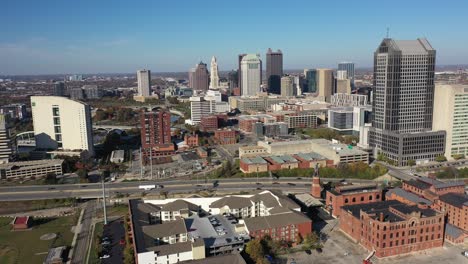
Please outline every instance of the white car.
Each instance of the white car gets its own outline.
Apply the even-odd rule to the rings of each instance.
[[[100,257],[101,259],[105,259],[110,258],[110,255],[106,254]]]

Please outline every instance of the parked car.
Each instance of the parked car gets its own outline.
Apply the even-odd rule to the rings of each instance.
[[[102,259],[106,259],[110,258],[110,255],[108,254],[106,254],[100,257]]]
[[[103,245],[109,245],[112,243],[110,241],[106,240],[101,243]]]
[[[120,245],[125,245],[125,239],[121,239],[119,242]]]

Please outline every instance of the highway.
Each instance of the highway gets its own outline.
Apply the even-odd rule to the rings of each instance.
[[[205,180],[185,180],[141,181],[110,183],[106,183],[106,191],[107,195],[112,197],[119,193],[126,194],[143,193],[143,190],[139,189],[139,185],[157,184],[165,186],[161,189],[154,189],[145,193],[149,194],[153,193],[156,194],[163,190],[169,193],[190,193],[206,189],[211,189],[221,191],[245,191],[256,190],[257,188],[266,189],[276,189],[287,190],[293,192],[302,192],[310,189],[311,178],[282,178],[278,179],[264,178],[259,178],[259,184],[255,178],[236,178],[234,179],[217,179],[218,183],[215,188],[213,184],[215,180],[211,179],[205,183]],[[96,198],[102,195],[100,182],[90,184],[78,184],[19,186],[0,187],[0,201],[29,200],[65,198]],[[363,180],[353,179],[347,181],[358,183],[368,183],[372,180]],[[322,182],[335,181],[339,181],[343,179],[322,179]]]

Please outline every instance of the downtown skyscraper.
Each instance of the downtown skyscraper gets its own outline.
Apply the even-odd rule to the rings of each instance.
[[[207,65],[201,61],[196,66],[189,71],[189,87],[193,89],[194,90],[199,90],[204,91],[208,90],[209,86],[209,74],[208,72]]]
[[[142,69],[144,70],[138,70],[137,72],[137,76],[138,88],[137,86],[139,96],[148,97],[151,95],[151,74],[150,70]]]
[[[242,87],[241,94],[243,96],[252,96],[256,95],[261,91],[262,73],[262,62],[258,54],[248,54],[243,57],[241,63],[241,77],[242,75],[241,83]]]
[[[347,75],[347,78],[350,79],[351,85],[354,85],[355,71],[355,66],[353,62],[342,62],[338,63],[338,71],[346,71]]]
[[[369,132],[369,140],[370,146],[375,148],[376,157],[384,157],[392,163],[399,166],[406,166],[409,160],[417,162],[426,162],[444,154],[445,140],[445,131],[432,131],[434,92],[434,75],[436,52],[426,39],[408,40],[397,40],[386,38],[382,42],[374,54],[374,75],[373,108],[374,119]]]
[[[219,89],[219,80],[218,67],[217,60],[215,56],[213,56],[211,61],[210,70],[210,83],[209,88],[212,89]]]
[[[269,93],[277,94],[281,94],[281,78],[283,74],[283,55],[280,49],[274,52],[269,48],[266,54],[266,77],[268,89]]]

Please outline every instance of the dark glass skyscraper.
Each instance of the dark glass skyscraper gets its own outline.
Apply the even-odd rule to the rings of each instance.
[[[238,57],[238,86],[242,92],[242,77],[241,62],[244,56],[248,55],[246,54],[239,54]]]
[[[303,92],[304,93],[316,93],[317,91],[317,72],[314,68],[313,70],[306,69],[305,71],[304,69],[305,81],[305,86]]]
[[[63,82],[55,82],[54,84],[53,91],[53,95],[56,96],[65,96],[65,86]]]
[[[281,51],[273,52],[270,47],[266,54],[266,78],[267,80],[268,92],[275,94],[281,94],[281,78],[283,74],[283,55]]]
[[[445,138],[445,131],[432,131],[432,119],[434,95],[434,73],[436,52],[426,39],[408,40],[395,40],[387,38],[382,41],[374,55],[373,123],[369,133],[369,143],[376,151],[390,160],[397,165],[402,166],[406,165],[408,160],[423,162],[444,154]]]
[[[205,63],[201,62],[194,67],[196,68],[192,68],[189,73],[189,86],[194,90],[201,90],[205,91],[208,90],[209,86],[209,75],[208,71],[207,66]]]

